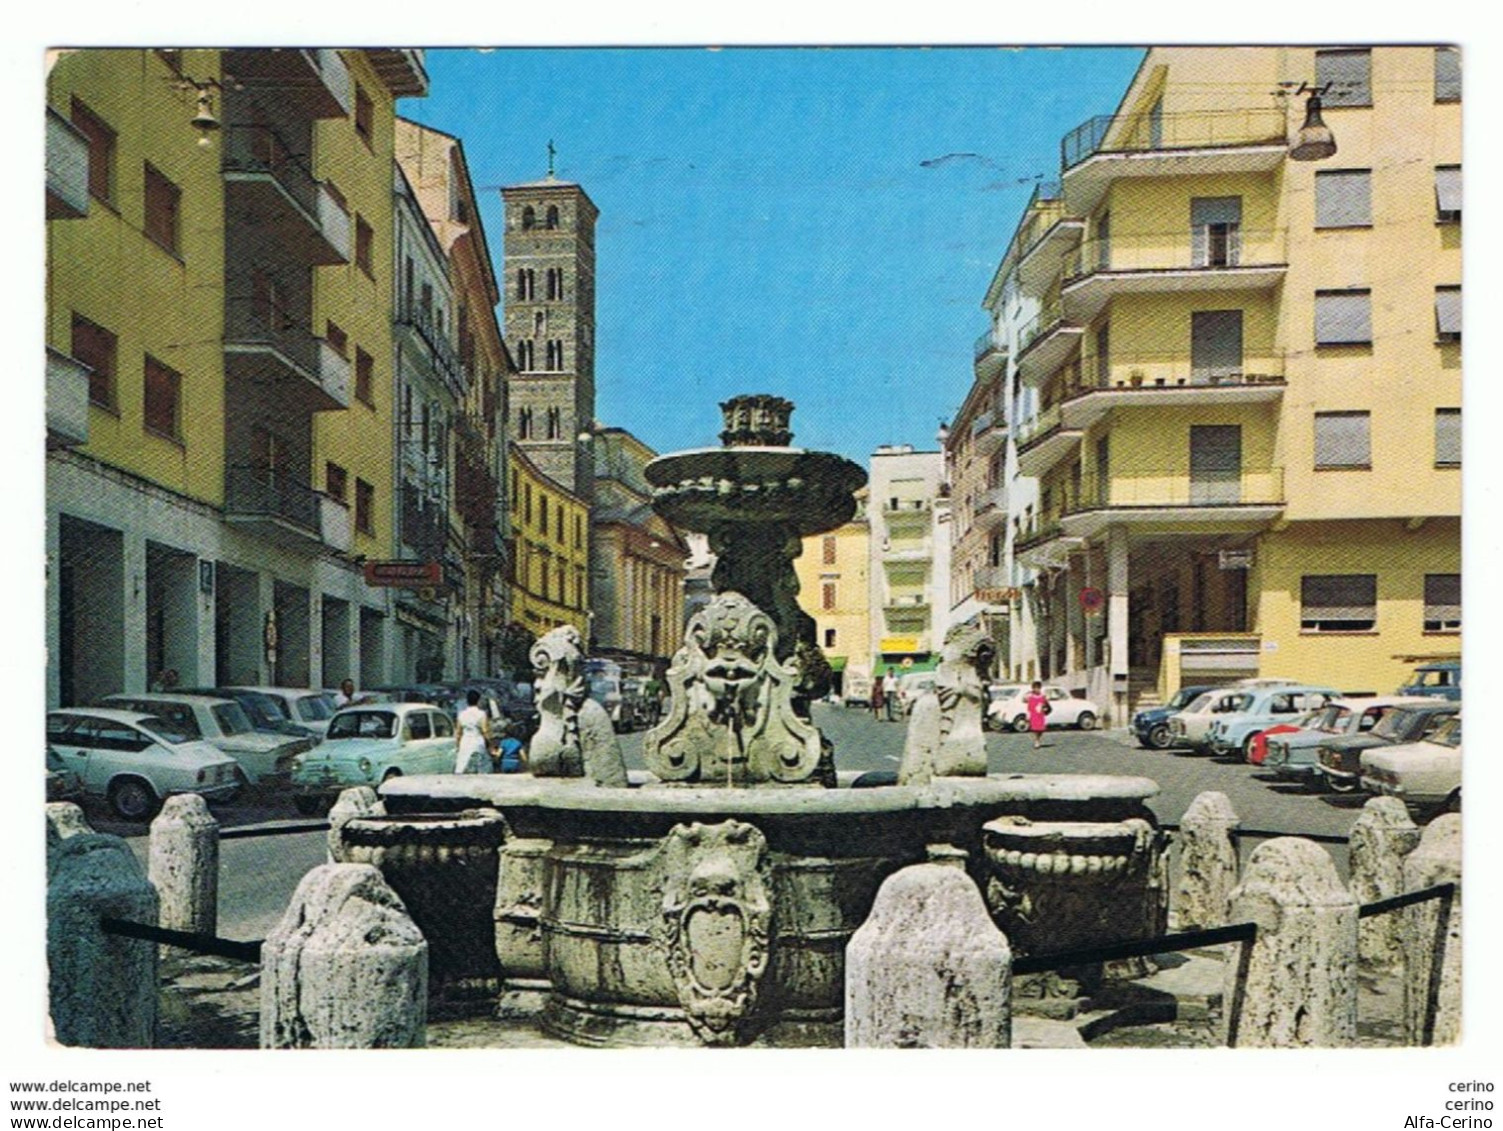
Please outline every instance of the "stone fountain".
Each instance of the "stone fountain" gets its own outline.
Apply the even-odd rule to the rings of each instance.
[[[580,689],[583,656],[577,632],[555,629],[534,651],[543,718],[528,775],[449,775],[395,779],[381,788],[383,809],[340,822],[335,837],[360,859],[457,861],[425,873],[424,884],[445,884],[465,894],[444,901],[451,914],[418,924],[426,933],[494,939],[494,958],[457,966],[500,971],[502,1015],[532,1014],[549,1033],[586,1045],[841,1045],[845,948],[887,875],[936,851],[962,850],[1002,929],[1043,947],[1054,933],[1064,940],[1142,938],[1163,930],[1162,843],[1145,802],[1158,788],[1146,778],[1092,775],[987,775],[979,723],[990,649],[962,632],[949,638],[934,692],[916,707],[900,785],[854,790],[810,717],[809,703],[827,690],[831,675],[801,608],[793,565],[803,537],[836,528],[851,517],[864,472],[840,456],[790,447],[790,401],[759,394],[725,402],[722,446],[667,454],[647,467],[655,510],[679,527],[706,533],[718,556],[712,602],[692,618],[668,673],[670,710],[642,743],[649,772],[622,786],[615,736],[601,729]],[[488,842],[498,829],[499,854],[445,853],[444,838]],[[1047,851],[1012,852],[1031,837]]]

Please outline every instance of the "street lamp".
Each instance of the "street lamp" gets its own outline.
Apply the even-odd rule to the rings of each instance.
[[[1331,83],[1315,88],[1301,82],[1299,89],[1294,92],[1296,97],[1301,94],[1308,93],[1305,120],[1289,150],[1290,159],[1298,161],[1318,161],[1334,155],[1338,150],[1332,131],[1324,123],[1321,116],[1321,96],[1330,90]]]

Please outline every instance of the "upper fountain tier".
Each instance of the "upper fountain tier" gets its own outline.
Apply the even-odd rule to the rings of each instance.
[[[653,489],[653,508],[677,527],[704,532],[729,524],[779,524],[804,537],[831,530],[848,521],[855,514],[855,492],[866,483],[866,474],[858,465],[833,453],[809,451],[788,446],[793,436],[788,424],[794,405],[781,397],[758,394],[737,396],[721,404],[725,425],[720,437],[724,446],[673,452],[648,463],[645,474]]]

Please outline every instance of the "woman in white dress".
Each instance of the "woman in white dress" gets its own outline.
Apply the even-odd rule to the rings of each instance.
[[[456,721],[456,773],[487,773],[492,770],[489,751],[490,729],[488,714],[479,705],[480,696],[478,690],[470,689],[466,696],[467,706],[459,712]]]

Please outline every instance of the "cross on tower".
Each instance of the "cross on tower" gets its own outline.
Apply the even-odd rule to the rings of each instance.
[[[548,177],[553,178],[555,171],[555,161],[556,149],[551,138],[547,145],[548,157]]]

